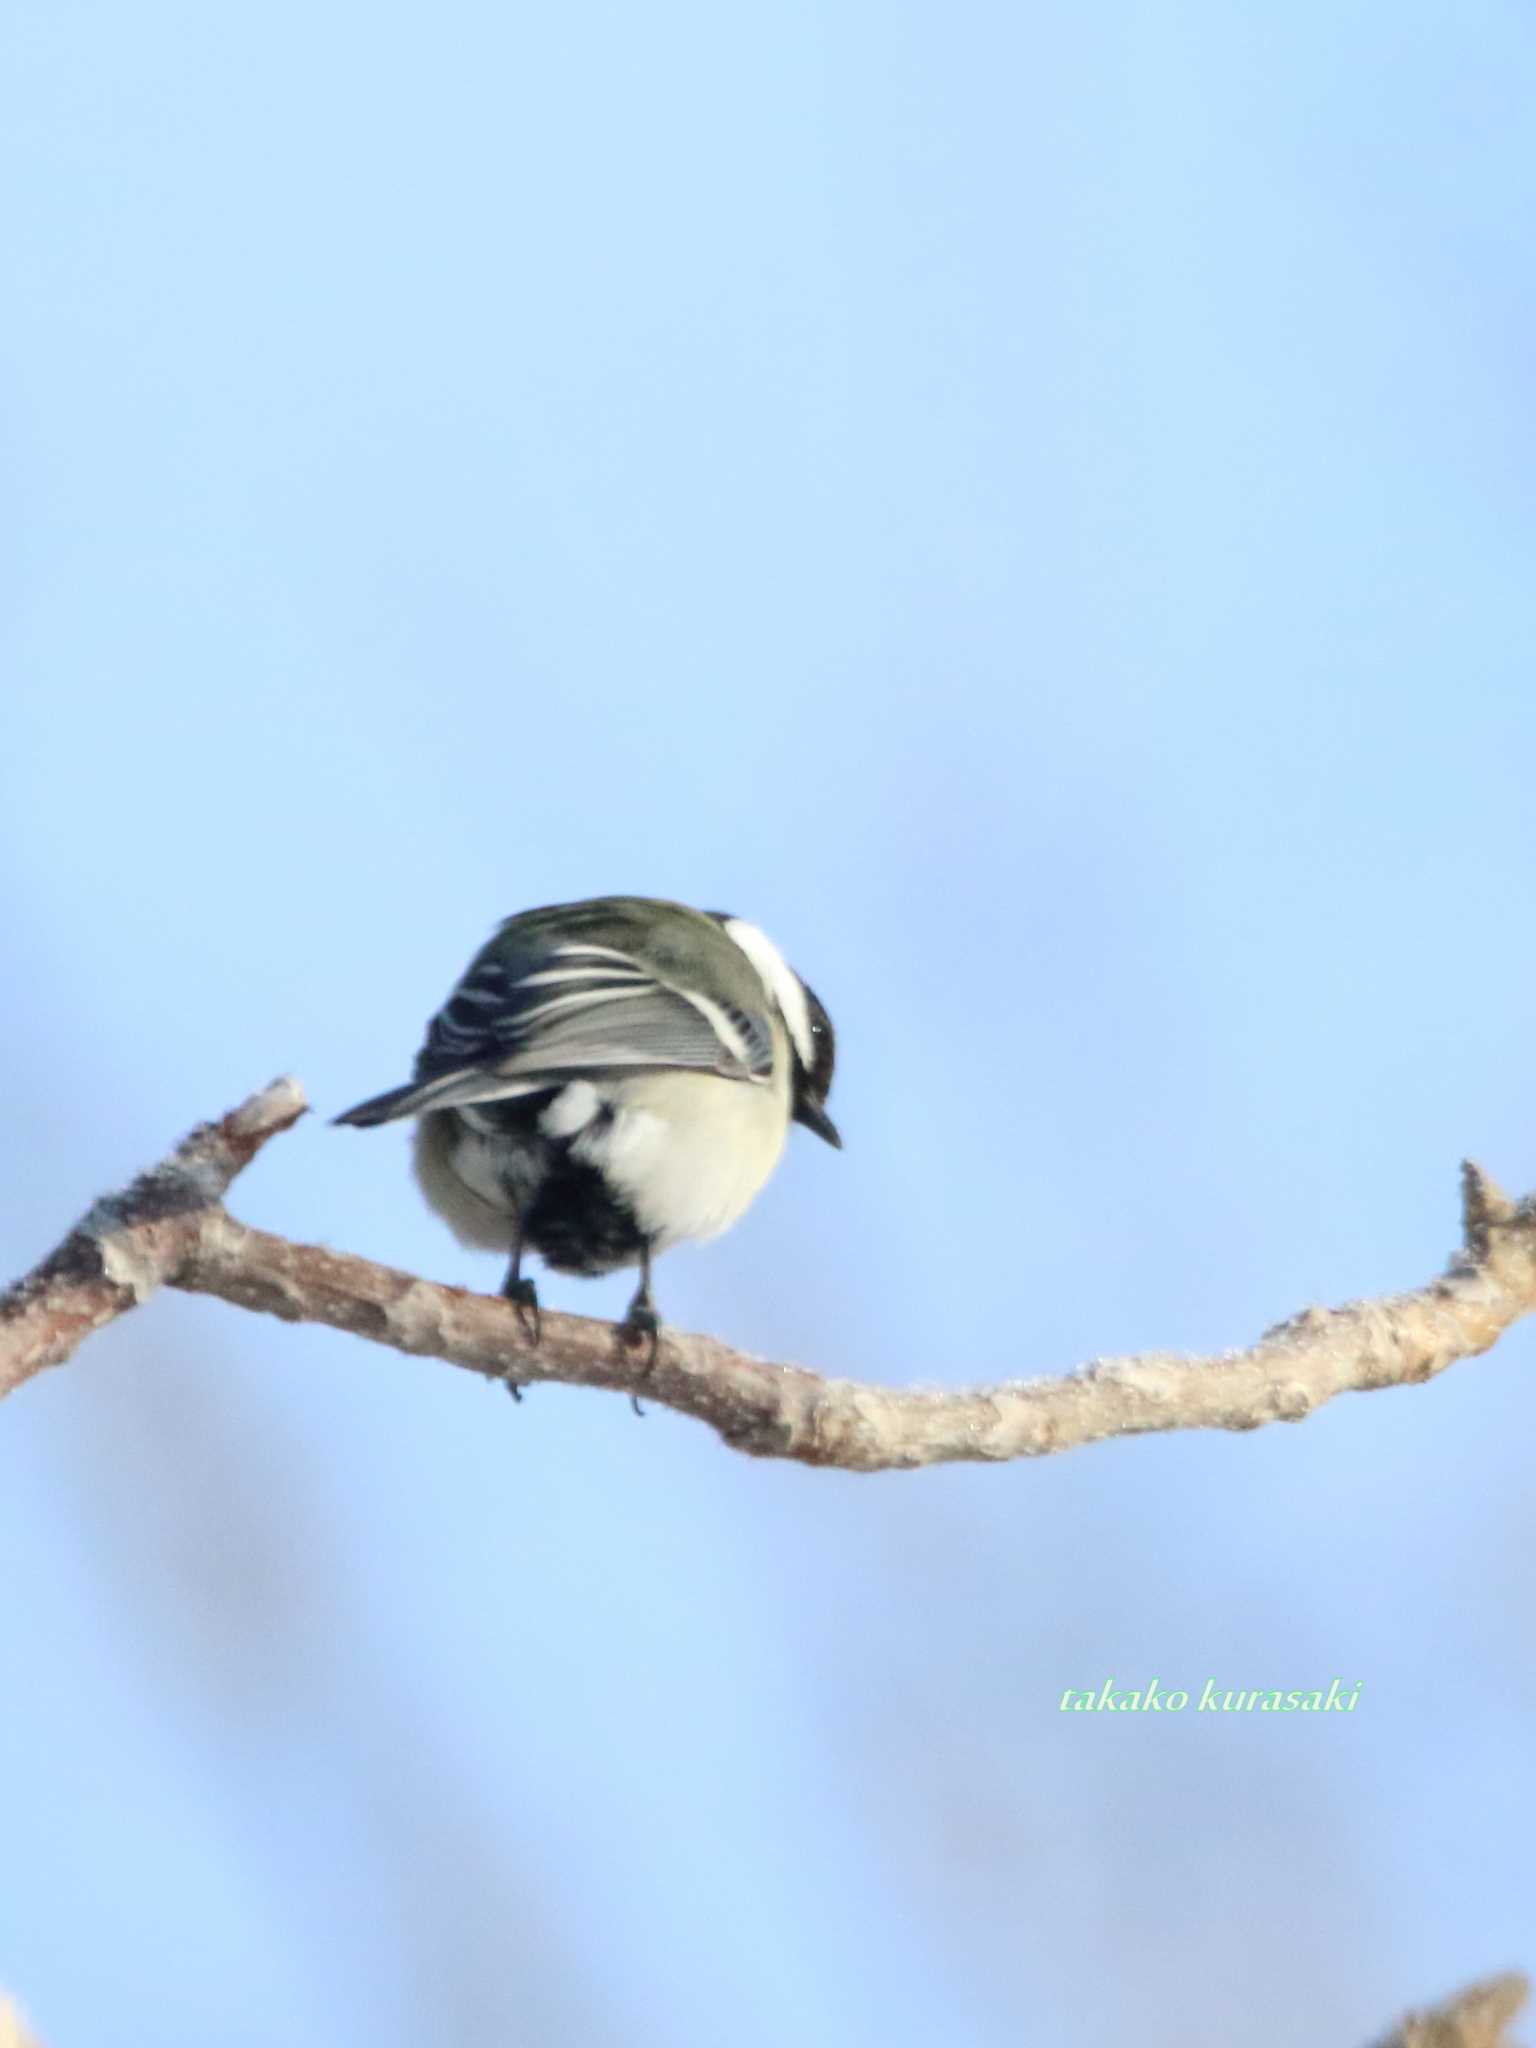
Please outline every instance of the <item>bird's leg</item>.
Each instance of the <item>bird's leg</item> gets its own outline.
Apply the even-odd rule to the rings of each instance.
[[[514,1240],[511,1261],[501,1292],[515,1307],[524,1336],[531,1349],[537,1349],[541,1340],[541,1318],[535,1283],[519,1274],[523,1247],[521,1230]],[[505,1382],[514,1400],[521,1401],[521,1386],[509,1378]]]
[[[647,1348],[645,1370],[649,1373],[655,1366],[659,1342],[660,1322],[651,1293],[651,1249],[649,1243],[644,1242],[640,1254],[641,1282],[618,1329],[622,1341],[628,1344],[644,1344]],[[643,1414],[638,1398],[631,1393],[631,1400],[637,1414]]]

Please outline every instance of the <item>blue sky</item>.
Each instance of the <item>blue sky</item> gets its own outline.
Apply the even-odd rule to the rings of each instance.
[[[803,1138],[743,1224],[657,1269],[664,1313],[763,1353],[878,1379],[963,1384],[1140,1348],[1237,1344],[1304,1305],[1425,1280],[1454,1243],[1457,1160],[1536,1184],[1530,1067],[1536,496],[1531,479],[1535,30],[1518,8],[709,8],[125,10],[23,2],[11,15],[0,130],[9,309],[0,338],[0,890],[12,1170],[0,1178],[0,1264],[19,1271],[99,1192],[281,1069],[327,1114],[402,1077],[424,1019],[499,915],[609,889],[675,895],[760,921],[816,985],[840,1027],[839,1156]],[[775,2043],[1364,2039],[1406,2002],[1531,1955],[1528,1913],[1536,1685],[1525,1331],[1429,1388],[1342,1402],[1295,1430],[1117,1444],[1038,1465],[865,1479],[741,1461],[689,1422],[554,1388],[512,1406],[462,1374],[178,1296],[109,1331],[0,1416],[0,1653],[5,1667],[0,1972],[50,2043],[361,2043]],[[474,1285],[497,1278],[419,1207],[400,1132],[334,1132],[317,1116],[271,1147],[235,1191],[248,1219]],[[1064,1686],[1363,1682],[1348,1721],[1063,1718]],[[559,1305],[618,1312],[623,1277],[548,1286]]]

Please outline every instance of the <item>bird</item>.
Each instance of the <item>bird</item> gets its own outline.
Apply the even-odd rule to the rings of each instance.
[[[638,1265],[640,1282],[618,1331],[656,1358],[661,1326],[652,1291],[652,1259],[679,1241],[715,1238],[738,1220],[775,1170],[794,1122],[841,1150],[842,1139],[826,1110],[835,1061],[834,1029],[822,1003],[762,930],[735,915],[648,897],[611,896],[527,910],[502,920],[428,1024],[411,1081],[360,1102],[333,1122],[363,1129],[414,1116],[414,1172],[424,1197],[464,1245],[510,1255],[501,1293],[517,1307],[530,1346],[542,1337],[538,1291],[521,1266],[530,1251],[555,1272],[594,1276]]]

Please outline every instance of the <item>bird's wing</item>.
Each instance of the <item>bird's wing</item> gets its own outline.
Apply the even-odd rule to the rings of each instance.
[[[762,1085],[772,1077],[774,1038],[767,1015],[691,991],[622,948],[571,940],[486,948],[429,1025],[412,1084],[357,1106],[337,1121],[370,1125],[405,1115],[534,1093],[574,1078],[599,1078],[627,1071],[689,1070]]]

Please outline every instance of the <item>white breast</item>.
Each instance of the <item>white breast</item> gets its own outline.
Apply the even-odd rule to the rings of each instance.
[[[773,1171],[784,1149],[789,1119],[788,1059],[779,1057],[771,1083],[756,1085],[705,1074],[674,1071],[636,1077],[601,1091],[615,1114],[574,1140],[572,1152],[600,1167],[614,1188],[629,1202],[643,1231],[654,1236],[657,1251],[684,1239],[707,1239],[724,1231],[741,1216]]]

